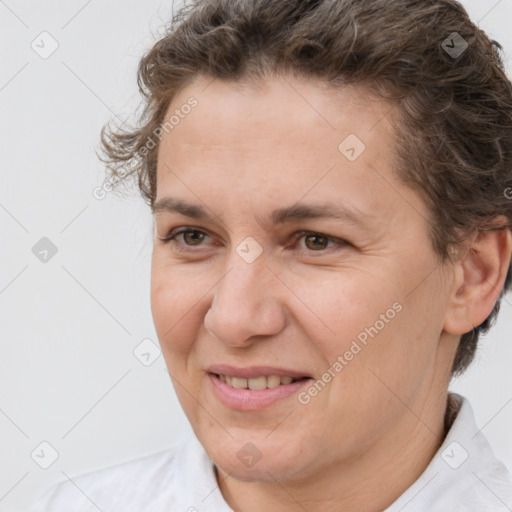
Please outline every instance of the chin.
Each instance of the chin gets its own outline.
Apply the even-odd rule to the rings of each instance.
[[[236,456],[234,458],[223,454],[215,465],[232,478],[240,481],[249,482],[264,481],[273,482],[276,480],[281,481],[285,481],[296,477],[296,468],[291,468],[281,460],[274,459],[264,461],[263,458],[252,467],[245,467],[240,462]]]
[[[245,441],[238,442],[234,439],[225,445],[220,445],[216,439],[206,444],[202,442],[215,465],[230,476],[241,481],[269,481],[294,479],[304,477],[297,463],[299,457],[304,458],[304,451],[299,445],[295,448],[281,439],[276,438],[273,442],[263,439],[251,441],[248,435]]]

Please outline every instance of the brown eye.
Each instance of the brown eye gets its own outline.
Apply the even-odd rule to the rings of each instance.
[[[325,250],[328,246],[329,240],[326,236],[319,234],[309,234],[311,235],[306,235],[304,239],[306,247],[311,250]]]
[[[205,234],[201,232],[197,231],[193,231],[189,230],[189,231],[182,232],[183,238],[184,242],[188,245],[200,245],[203,240],[204,240]]]
[[[294,234],[296,243],[295,248],[301,250],[303,255],[313,255],[313,253],[318,253],[315,255],[320,256],[332,253],[333,251],[344,250],[348,248],[351,244],[345,240],[327,235],[318,232],[306,231],[300,231]]]
[[[203,243],[206,238],[211,238],[207,234],[199,230],[195,229],[188,229],[180,228],[180,229],[172,231],[169,236],[161,239],[164,244],[169,244],[173,246],[178,250],[184,249],[188,247],[199,246],[204,245]]]

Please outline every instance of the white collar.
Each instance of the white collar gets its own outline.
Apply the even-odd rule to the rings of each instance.
[[[495,456],[486,438],[476,424],[473,411],[467,399],[452,392],[449,397],[457,405],[456,417],[442,445],[419,479],[395,502],[383,512],[471,512],[499,512],[512,510],[512,479],[507,469]]]

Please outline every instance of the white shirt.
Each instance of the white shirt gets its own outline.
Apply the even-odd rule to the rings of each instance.
[[[233,512],[224,499],[217,485],[213,463],[195,436],[191,434],[187,440],[176,447],[101,470],[82,475],[55,485],[31,508],[31,512]],[[459,410],[444,442],[422,475],[400,498],[383,512],[512,512],[512,478],[506,467],[497,459],[485,437],[476,425],[472,409],[468,401],[459,395],[451,394],[451,398]]]

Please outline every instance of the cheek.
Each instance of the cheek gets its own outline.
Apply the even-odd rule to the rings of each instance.
[[[194,286],[194,281],[186,278],[183,273],[171,268],[165,268],[154,263],[152,268],[151,279],[151,307],[154,324],[164,355],[171,354],[175,356],[187,353],[191,350],[198,325],[198,319],[202,306],[200,298],[204,295],[204,286],[201,294],[196,288],[200,285]]]
[[[353,405],[354,411],[360,411],[361,406],[368,412],[364,419],[369,421],[380,417],[384,423],[401,414],[404,403],[411,405],[422,395],[435,370],[439,332],[431,311],[423,301],[410,297],[393,302],[393,295],[386,301],[374,308],[365,325],[354,330],[344,340],[344,367],[335,383],[336,396]]]
[[[433,365],[438,337],[436,322],[428,323],[432,317],[431,303],[425,303],[425,297],[432,295],[433,291],[423,288],[419,297],[413,294],[409,296],[405,289],[410,290],[407,283],[397,284],[399,280],[389,279],[390,269],[381,275],[377,272],[361,273],[353,270],[345,273],[331,274],[330,278],[315,282],[317,286],[311,287],[312,281],[296,281],[296,292],[309,307],[298,317],[303,329],[316,345],[324,361],[326,370],[337,376],[331,380],[333,387],[343,394],[363,385],[370,388],[369,396],[390,395],[378,376],[392,388],[403,387],[413,392]],[[397,277],[404,273],[395,272]]]
[[[396,288],[384,282],[377,276],[352,269],[346,272],[339,270],[315,278],[294,280],[293,288],[297,296],[304,304],[297,306],[301,308],[301,314],[296,310],[295,315],[310,338],[316,342],[320,349],[330,361],[342,355],[351,348],[353,342],[358,341],[362,348],[375,333],[388,330],[390,325],[396,322],[401,307],[397,300],[400,296]]]

